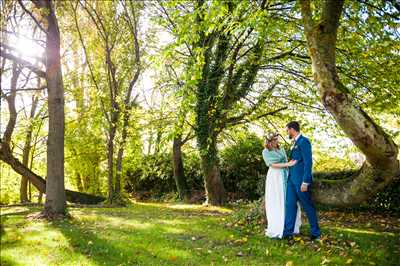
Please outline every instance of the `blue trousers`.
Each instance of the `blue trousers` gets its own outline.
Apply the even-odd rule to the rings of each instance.
[[[305,193],[300,191],[301,184],[295,184],[289,179],[287,185],[287,189],[285,207],[285,222],[283,236],[292,236],[293,234],[296,219],[297,207],[297,201],[299,201],[302,208],[306,214],[308,220],[311,227],[311,235],[317,237],[321,235],[318,223],[317,215],[314,203],[312,202],[310,190],[310,185]]]

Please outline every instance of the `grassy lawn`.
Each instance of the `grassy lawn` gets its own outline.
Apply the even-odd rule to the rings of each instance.
[[[262,226],[252,226],[237,218],[235,208],[225,208],[203,207],[199,205],[144,203],[135,203],[126,208],[69,208],[72,219],[53,222],[26,219],[27,215],[39,211],[39,207],[1,207],[1,217],[5,232],[1,238],[1,265],[226,265],[386,265],[399,265],[400,252],[400,218],[388,217],[363,213],[348,213],[329,211],[320,212],[322,230],[324,235],[322,243],[312,243],[304,236],[297,237],[295,243],[290,244],[286,241],[266,239],[263,235]],[[309,228],[304,225],[303,229],[305,236]]]

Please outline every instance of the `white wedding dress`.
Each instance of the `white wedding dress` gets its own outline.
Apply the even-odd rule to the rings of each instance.
[[[270,167],[269,168],[266,179],[265,190],[265,204],[267,220],[268,226],[266,230],[266,235],[272,238],[282,238],[284,228],[285,218],[285,196],[283,176],[283,170]],[[301,224],[301,211],[299,203],[297,203],[298,207],[296,221],[294,230],[294,234],[298,234]]]

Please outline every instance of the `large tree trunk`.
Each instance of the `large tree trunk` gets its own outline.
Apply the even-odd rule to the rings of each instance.
[[[47,25],[46,44],[46,77],[48,92],[48,102],[49,124],[47,144],[47,169],[46,192],[46,198],[45,207],[43,212],[45,216],[64,215],[66,212],[66,200],[64,182],[64,93],[60,57],[60,34],[53,1],[49,0],[44,0],[35,2],[45,16]]]
[[[399,163],[397,159],[398,149],[394,142],[376,122],[357,105],[346,88],[340,81],[336,69],[336,57],[335,53],[336,47],[337,31],[343,7],[344,0],[328,0],[322,1],[321,17],[319,21],[314,21],[309,0],[301,0],[301,11],[303,18],[306,37],[310,56],[312,60],[312,68],[314,77],[322,102],[327,110],[332,114],[338,124],[347,135],[366,157],[366,161],[357,175],[350,179],[332,183],[316,182],[315,200],[324,204],[338,205],[353,205],[363,202],[392,182],[400,174]]]
[[[226,192],[220,176],[220,171],[218,162],[214,162],[210,161],[206,158],[202,158],[201,160],[203,172],[205,176],[205,180],[206,202],[204,203],[213,205],[218,206],[224,205],[226,202]]]
[[[206,196],[206,204],[212,204],[210,205],[220,206],[226,204],[226,192],[222,181],[220,175],[219,163],[216,144],[216,134],[209,136],[198,133],[197,137],[200,152],[201,164],[204,176],[204,181]]]
[[[196,131],[198,146],[200,154],[202,168],[204,176],[204,180],[206,195],[206,204],[209,204],[219,206],[224,205],[226,201],[226,194],[224,186],[220,176],[220,171],[218,161],[217,138],[218,134],[208,116],[208,107],[204,101],[203,95],[199,94],[197,105],[197,126]]]
[[[182,141],[182,137],[183,136],[179,135],[174,138],[173,143],[173,172],[175,181],[180,199],[186,201],[188,200],[190,194],[188,188],[185,175],[184,173],[184,169],[182,157],[182,151],[181,149],[183,144]]]

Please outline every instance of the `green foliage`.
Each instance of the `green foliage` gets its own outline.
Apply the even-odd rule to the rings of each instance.
[[[152,191],[160,193],[165,193],[174,190],[175,185],[173,181],[172,174],[173,174],[171,160],[169,154],[158,154],[156,155],[150,155],[144,156],[139,164],[135,166],[135,168],[127,170],[126,183],[128,187],[128,191],[136,191],[140,190],[147,191]]]
[[[363,206],[369,209],[372,209],[378,212],[382,212],[389,211],[395,213],[400,214],[400,180],[398,179],[397,179],[389,185],[382,191],[378,192],[371,200]]]
[[[162,197],[162,194],[168,193],[176,190],[176,185],[173,176],[172,161],[171,163],[172,157],[171,153],[162,153],[158,154],[145,155],[136,165],[132,165],[126,170],[125,187],[128,192],[136,192],[143,191],[150,192],[155,197]],[[203,189],[203,181],[199,163],[199,157],[195,154],[184,154],[183,157],[185,170],[185,174],[189,189],[194,190]]]
[[[261,155],[263,148],[263,140],[253,134],[239,136],[236,140],[234,144],[227,147],[221,151],[221,175],[225,186],[227,190],[238,194],[240,198],[250,199],[252,200],[260,198],[260,196],[264,194],[264,187],[266,172],[267,169]]]
[[[16,204],[20,202],[20,186],[21,176],[13,171],[11,167],[0,161],[0,205]],[[37,202],[39,191],[31,184],[31,197],[32,195],[31,202]],[[29,187],[28,189],[28,198],[29,196]],[[36,165],[40,166],[40,162]]]
[[[346,9],[341,20],[341,25],[338,35],[338,62],[341,78],[351,92],[364,108],[368,108],[369,112],[378,115],[382,113],[394,113],[398,115],[400,111],[398,105],[391,103],[400,101],[400,91],[398,85],[400,81],[398,73],[400,64],[400,58],[398,54],[400,43],[399,33],[397,29],[399,21],[398,12],[390,1],[380,3],[378,9],[377,6],[364,4],[356,1],[351,1],[347,3]]]
[[[314,172],[324,172],[328,173],[333,172],[338,172],[355,170],[358,168],[354,161],[349,158],[345,156],[341,157],[337,156],[332,156],[328,154],[316,154],[314,157],[314,162],[313,168]]]

